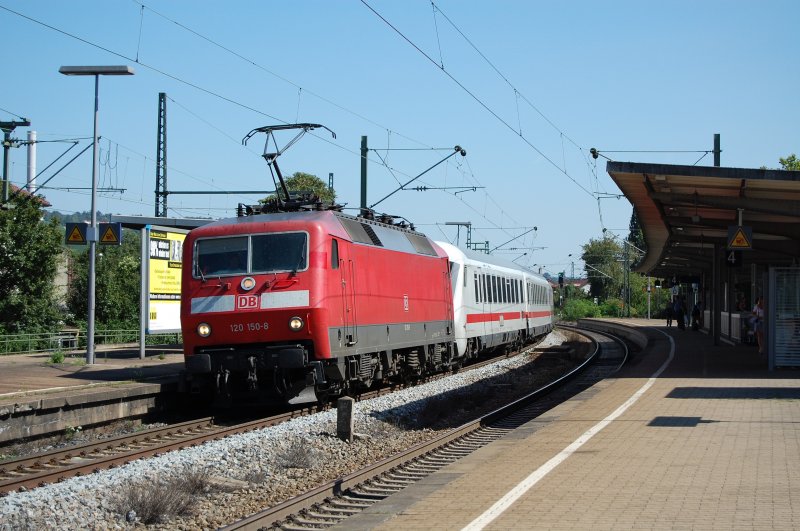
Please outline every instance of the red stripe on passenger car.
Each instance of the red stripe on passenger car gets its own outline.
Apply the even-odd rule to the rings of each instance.
[[[552,312],[548,311],[537,311],[535,312],[527,312],[526,316],[530,318],[546,317],[550,317]]]
[[[505,320],[521,319],[521,312],[511,312],[509,313],[497,313],[475,314],[467,314],[467,323],[473,323],[486,322],[499,321],[501,317]]]
[[[508,312],[506,313],[495,313],[473,314],[467,314],[466,321],[468,324],[473,323],[492,322],[499,321],[502,315],[504,320],[513,320],[521,318],[521,312]],[[536,312],[528,312],[524,315],[529,318],[548,317],[552,314],[548,311],[538,311]]]

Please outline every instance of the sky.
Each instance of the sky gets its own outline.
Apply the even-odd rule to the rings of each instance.
[[[800,69],[796,68],[800,44],[796,29],[800,6],[797,1],[546,2],[542,1],[396,0],[135,1],[0,0],[0,26],[4,37],[0,121],[30,119],[30,128],[17,128],[12,137],[25,141],[29,130],[37,131],[37,183],[50,179],[39,192],[61,213],[91,210],[91,148],[56,174],[57,170],[92,142],[94,78],[60,75],[62,65],[130,65],[136,75],[99,78],[100,158],[97,209],[105,214],[154,216],[158,93],[167,94],[167,182],[169,191],[254,191],[250,194],[200,195],[175,194],[168,197],[169,217],[233,217],[238,203],[254,204],[274,186],[262,154],[265,137],[259,133],[243,146],[242,140],[254,127],[307,121],[329,127],[309,133],[277,159],[285,177],[300,170],[327,180],[332,172],[338,201],[353,215],[360,204],[360,137],[368,137],[368,205],[407,185],[374,207],[376,211],[404,217],[432,238],[465,246],[467,231],[447,222],[471,222],[473,242],[487,242],[492,252],[536,271],[582,275],[581,247],[604,234],[626,236],[633,208],[606,173],[606,160],[713,166],[713,134],[721,134],[721,166],[746,168],[779,167],[778,158],[800,152]],[[10,150],[10,182],[22,186],[28,174],[25,146]],[[282,148],[294,135],[284,131],[277,139]],[[468,153],[453,155],[458,144]]]

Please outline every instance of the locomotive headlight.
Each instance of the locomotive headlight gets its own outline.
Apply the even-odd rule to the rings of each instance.
[[[289,327],[291,330],[296,332],[302,330],[304,326],[304,322],[302,318],[298,317],[292,317],[289,321]]]
[[[199,336],[205,338],[211,335],[211,327],[209,324],[205,323],[201,323],[197,325],[196,330]]]
[[[240,285],[243,290],[248,291],[252,290],[256,285],[256,280],[252,277],[244,277],[241,282]]]

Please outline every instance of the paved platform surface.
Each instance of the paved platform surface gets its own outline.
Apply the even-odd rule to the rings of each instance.
[[[619,321],[645,330],[649,343],[618,376],[600,383],[495,442],[345,521],[348,529],[800,529],[800,371],[767,371],[767,360],[751,346],[713,346],[712,338],[704,333],[665,327],[664,322],[632,319]]]
[[[147,347],[145,358],[140,360],[138,347],[112,350],[98,349],[95,353],[95,362],[92,366],[85,363],[85,353],[76,352],[59,364],[49,363],[50,354],[46,353],[0,356],[0,404],[13,403],[23,399],[27,400],[33,397],[67,393],[72,394],[88,389],[96,390],[105,386],[133,386],[143,383],[176,380],[183,367],[183,357],[180,345]]]

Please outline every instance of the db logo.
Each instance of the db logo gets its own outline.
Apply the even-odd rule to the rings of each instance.
[[[259,309],[259,299],[258,295],[237,295],[236,300],[236,310]]]

